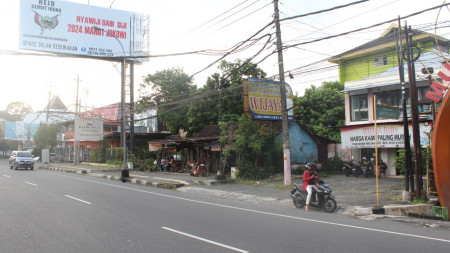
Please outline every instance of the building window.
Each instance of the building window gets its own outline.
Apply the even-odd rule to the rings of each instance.
[[[387,56],[380,56],[382,57],[378,57],[374,59],[374,67],[379,67],[387,65]]]
[[[391,90],[389,91],[385,91],[376,93],[376,104],[379,105],[387,106],[398,107],[401,103],[401,90]]]
[[[361,121],[368,120],[368,107],[367,94],[365,94],[361,95],[351,96],[351,121]]]

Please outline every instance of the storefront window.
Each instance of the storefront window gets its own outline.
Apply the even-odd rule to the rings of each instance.
[[[403,109],[402,102],[402,94],[400,89],[396,90],[384,91],[375,93],[376,95],[376,101],[377,105],[397,107],[401,110]],[[426,118],[431,111],[431,104],[429,99],[425,96],[427,91],[429,91],[429,87],[418,87],[417,89],[418,103],[418,107],[419,113],[425,115]],[[405,95],[406,95],[407,113],[408,117],[412,116],[411,115],[410,108],[410,93],[407,87]]]
[[[401,91],[399,90],[392,90],[390,91],[385,91],[376,93],[376,99],[377,105],[390,106],[394,107],[398,107],[401,103]]]
[[[354,121],[361,121],[368,120],[368,107],[367,94],[365,94],[361,95],[351,96],[351,120]]]

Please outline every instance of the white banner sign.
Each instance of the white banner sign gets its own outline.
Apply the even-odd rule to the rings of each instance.
[[[75,140],[82,141],[99,141],[103,140],[103,120],[100,118],[86,118],[76,117],[75,120]]]
[[[349,126],[341,128],[341,141],[343,149],[370,148],[374,148],[375,144],[374,125],[366,126]],[[395,124],[383,125],[377,125],[377,132],[378,138],[377,142],[379,148],[404,148],[404,129],[402,124]],[[428,135],[431,130],[431,126],[420,123],[420,141],[423,148],[430,144]],[[411,147],[413,146],[412,131],[412,125],[409,126],[410,143]]]
[[[104,8],[64,1],[56,0],[21,0],[20,15],[20,29],[19,48],[24,49],[60,53],[81,55],[97,57],[117,57],[130,55],[131,27],[130,21],[132,16],[135,17],[133,13],[108,8]]]

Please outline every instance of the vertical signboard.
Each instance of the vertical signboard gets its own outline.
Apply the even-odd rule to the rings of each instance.
[[[134,18],[136,15],[129,12],[106,8],[92,6],[57,0],[21,0],[20,17],[19,48],[23,49],[59,53],[80,55],[96,57],[117,57],[133,55],[130,47],[133,40],[140,37],[136,32],[146,34],[145,29],[138,31],[134,28],[134,22],[142,22],[142,20]]]
[[[248,80],[244,80],[244,101],[244,112],[259,120],[282,120],[281,110],[280,83],[275,81],[250,78]],[[288,111],[288,119],[293,120],[293,112],[292,108],[293,104],[293,95],[291,87],[287,84],[285,84],[286,88],[286,103]]]

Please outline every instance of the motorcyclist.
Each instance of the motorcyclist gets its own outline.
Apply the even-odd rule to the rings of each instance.
[[[308,195],[306,200],[305,211],[309,211],[309,204],[311,199],[313,188],[317,190],[316,184],[315,183],[318,178],[316,170],[315,172],[316,166],[314,163],[307,163],[306,165],[306,169],[303,174],[303,183],[302,188],[307,191]]]

